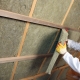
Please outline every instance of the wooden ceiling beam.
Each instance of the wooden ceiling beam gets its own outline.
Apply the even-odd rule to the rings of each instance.
[[[32,23],[46,26],[46,27],[50,27],[60,29],[66,29],[80,32],[80,30],[75,28],[71,28],[66,26],[58,25],[47,21],[39,20],[41,19],[31,18],[31,17],[19,14],[8,11],[2,10],[0,8],[0,16],[13,19],[23,21]]]
[[[41,55],[32,55],[26,56],[14,57],[2,58],[0,58],[0,64],[3,63],[14,62],[19,61],[28,60],[40,58],[48,57],[52,57],[53,54],[43,54]]]

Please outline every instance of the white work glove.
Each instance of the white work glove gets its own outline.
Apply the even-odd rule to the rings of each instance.
[[[64,45],[60,43],[57,44],[56,51],[61,54],[65,54],[67,52],[66,47],[66,41]]]

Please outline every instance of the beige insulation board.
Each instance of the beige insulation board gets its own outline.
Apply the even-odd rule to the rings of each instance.
[[[51,74],[52,69],[55,64],[55,63],[57,59],[60,54],[55,50],[51,60],[47,69],[46,73]],[[62,29],[60,37],[58,42],[61,42],[63,45],[68,38],[68,32],[64,29]]]

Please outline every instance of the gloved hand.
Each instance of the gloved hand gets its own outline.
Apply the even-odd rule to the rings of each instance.
[[[67,52],[66,47],[66,41],[64,45],[60,43],[57,44],[56,51],[61,54],[65,54]]]

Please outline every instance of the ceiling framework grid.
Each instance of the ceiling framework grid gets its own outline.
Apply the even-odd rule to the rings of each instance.
[[[22,48],[25,40],[25,36],[26,37],[29,26],[30,23],[28,22],[27,21],[25,29],[24,30],[24,31],[21,42],[19,48],[17,56],[18,58],[21,54]],[[12,72],[10,79],[11,80],[15,79],[14,78],[14,77],[18,63],[18,60],[16,63],[15,61]],[[32,17],[35,7],[37,0],[33,0],[33,1],[30,13],[29,12],[29,17]]]
[[[13,71],[12,69],[12,74],[10,80],[13,80],[14,78],[14,77],[16,70],[19,59],[20,61],[28,59],[35,59],[37,57],[51,57],[52,55],[50,52],[51,48],[52,50],[52,46],[53,46],[56,39],[60,31],[61,30],[58,30],[55,38],[53,41],[53,42],[48,51],[46,55],[35,55],[31,56],[33,55],[29,56],[26,56],[26,58],[23,56],[21,56],[22,57],[24,58],[22,60],[20,57],[22,49],[24,44],[25,39],[29,26],[29,22],[38,24],[43,25],[45,25],[47,27],[48,26],[54,28],[54,27],[60,29],[64,28],[67,29],[76,31],[80,32],[80,30],[79,29],[75,29],[63,26],[60,26],[63,25],[65,21],[72,6],[74,2],[74,0],[72,0],[68,9],[63,19],[61,25],[57,25],[49,22],[44,21],[37,19],[31,18],[34,10],[35,8],[35,7],[37,0],[34,0],[32,6],[29,16],[29,17],[26,18],[29,19],[29,21],[28,21],[24,30],[23,36],[20,44],[18,52],[17,57],[0,58],[2,59],[0,59],[0,63],[2,60],[3,64],[5,62],[6,64],[6,59],[9,59],[8,63],[11,59],[13,63],[14,61],[15,63],[14,64]],[[36,75],[32,76],[28,78],[20,79],[23,80],[28,80],[35,79],[42,76],[46,75],[46,73],[40,73],[40,71],[45,62],[47,58],[44,58],[44,59]],[[52,70],[52,73],[54,73],[54,71],[59,70],[61,70],[58,76],[57,77],[58,79],[66,67],[68,67],[68,65],[65,66],[61,66],[63,67],[57,68]],[[18,15],[22,18],[18,18],[17,20],[26,21],[26,19],[25,20],[26,16],[20,15]],[[53,74],[51,74],[48,79],[49,80],[50,80],[50,79],[52,75]],[[6,17],[10,18],[12,17],[8,16]],[[15,17],[11,19],[16,19]],[[16,59],[17,62],[15,62],[15,59]],[[0,10],[0,12],[2,11],[4,10]],[[3,17],[5,17],[4,14]],[[13,12],[12,14],[14,14]],[[2,14],[1,15],[2,17]],[[13,61],[12,59],[13,58]]]

